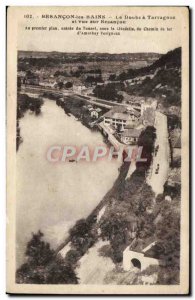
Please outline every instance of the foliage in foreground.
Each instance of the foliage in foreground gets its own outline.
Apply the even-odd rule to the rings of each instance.
[[[16,272],[16,282],[22,284],[77,284],[78,280],[71,266],[66,264],[65,260],[60,256],[56,256],[54,250],[51,249],[49,244],[43,240],[43,234],[40,230],[38,233],[32,235],[31,239],[28,243],[26,249],[26,253],[27,260]]]

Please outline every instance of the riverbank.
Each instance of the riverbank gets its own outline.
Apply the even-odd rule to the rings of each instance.
[[[24,254],[26,245],[31,237],[31,232],[36,232],[40,229],[44,234],[45,239],[49,242],[53,250],[66,239],[69,230],[80,218],[85,218],[93,211],[113,185],[118,175],[118,169],[120,166],[120,162],[115,162],[101,161],[93,163],[66,163],[52,164],[46,160],[46,153],[49,146],[54,145],[74,145],[79,147],[85,144],[94,147],[97,145],[105,145],[101,133],[92,131],[84,126],[72,116],[68,117],[61,108],[56,105],[55,101],[51,101],[44,98],[44,102],[41,115],[38,117],[28,111],[20,121],[21,134],[24,139],[17,154],[17,229],[17,241],[18,245],[17,256],[17,266],[24,262]]]
[[[119,187],[120,187],[120,189],[123,184],[128,173],[129,168],[130,164],[129,162],[124,162],[120,168],[119,170],[119,174],[112,187],[105,195],[98,205],[96,206],[88,216],[86,219],[86,223],[87,222],[90,224],[94,225],[96,222],[98,214],[105,205],[111,200],[113,196],[116,196],[119,191]],[[60,244],[56,250],[56,254],[62,250],[71,240],[71,239],[70,235],[61,245]]]
[[[79,121],[85,126],[91,130],[96,131],[98,131],[98,129],[95,125],[99,122],[99,117],[100,119],[102,115],[108,111],[108,109],[103,108],[101,109],[101,113],[97,119],[91,116],[90,112],[88,110],[86,105],[86,101],[80,97],[76,96],[66,96],[62,99],[57,99],[56,102],[57,105],[62,107],[63,108],[65,113],[69,116],[71,114]],[[95,105],[92,106],[95,108]]]
[[[24,117],[24,115],[28,110],[37,116],[41,114],[41,108],[43,104],[43,99],[37,96],[38,97],[31,97],[28,95],[24,93],[18,93],[17,96],[17,113],[16,120],[17,118],[16,131],[16,150],[18,151],[20,145],[23,141],[23,137],[21,137],[20,129],[19,120]]]

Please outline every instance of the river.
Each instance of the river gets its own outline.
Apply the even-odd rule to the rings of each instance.
[[[98,132],[93,132],[84,126],[72,116],[70,117],[65,114],[62,108],[58,107],[54,101],[45,99],[41,111],[41,115],[36,116],[28,111],[20,121],[21,137],[24,139],[17,153],[17,180],[16,203],[16,240],[17,244],[16,259],[17,266],[20,266],[25,260],[25,252],[26,244],[31,237],[31,232],[36,232],[40,229],[44,234],[45,238],[51,245],[55,249],[66,237],[69,229],[78,219],[86,217],[93,210],[113,184],[118,175],[119,162],[100,161],[91,163],[86,162],[78,163],[52,163],[47,161],[46,154],[48,147],[52,145],[90,145],[92,146],[104,144],[102,135]]]

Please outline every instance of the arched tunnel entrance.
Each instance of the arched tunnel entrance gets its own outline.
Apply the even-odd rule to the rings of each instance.
[[[135,267],[141,270],[141,263],[138,259],[134,258],[131,260],[131,262],[133,266],[134,267]]]

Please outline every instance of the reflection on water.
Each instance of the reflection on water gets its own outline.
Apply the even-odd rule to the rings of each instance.
[[[72,116],[68,117],[61,108],[52,101],[46,99],[42,109],[42,113],[39,117],[28,113],[20,120],[21,135],[24,141],[20,146],[17,156],[17,230],[16,234],[17,242],[17,267],[24,261],[24,256],[25,246],[31,235],[31,232],[35,232],[40,228],[44,233],[46,238],[54,249],[64,239],[70,226],[74,224],[76,220],[87,216],[111,187],[118,174],[119,162],[115,162],[101,161],[93,163],[58,163],[54,164],[50,163],[46,160],[46,152],[49,146],[54,145],[73,145],[80,146],[86,144],[92,146],[103,144],[103,139],[100,133],[96,132],[92,132],[84,126]]]

